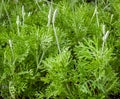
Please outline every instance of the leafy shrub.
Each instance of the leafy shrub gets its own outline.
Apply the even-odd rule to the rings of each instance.
[[[44,98],[65,99],[65,98],[72,99],[97,99],[95,98],[105,99],[111,93],[117,93],[119,90],[120,75],[119,70],[119,35],[120,37],[119,28],[120,24],[119,5],[119,0],[101,1],[88,3],[83,0],[65,0],[55,1],[51,2],[46,0],[18,1],[2,0],[0,7],[0,20],[0,31],[1,29],[0,38],[0,92],[1,96],[7,99],[17,99],[26,97],[40,99]]]

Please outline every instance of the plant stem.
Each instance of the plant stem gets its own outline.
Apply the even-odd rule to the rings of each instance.
[[[40,60],[38,64],[38,67],[40,65],[43,59],[45,53],[44,50],[41,56]]]
[[[10,27],[13,31],[13,29],[10,17],[9,16],[8,12],[4,3],[4,0],[2,0],[3,6],[5,11],[8,18],[9,23],[10,25]]]
[[[54,24],[57,12],[57,8],[54,12],[52,21],[54,33],[56,39],[56,43],[58,48],[59,53],[61,53],[60,47],[57,34],[56,31],[55,25]]]
[[[47,26],[49,27],[50,25],[52,12],[52,4],[51,4],[49,9],[48,20]]]

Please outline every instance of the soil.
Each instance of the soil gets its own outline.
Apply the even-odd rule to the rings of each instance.
[[[109,99],[120,99],[120,93],[116,94],[111,94],[109,95]]]

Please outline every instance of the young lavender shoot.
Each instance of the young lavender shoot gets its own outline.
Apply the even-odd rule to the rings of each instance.
[[[20,36],[19,26],[20,22],[19,17],[18,15],[16,20],[17,28],[18,36]]]
[[[24,20],[25,16],[24,5],[22,7],[22,20],[23,18],[22,24],[24,27]]]
[[[12,54],[12,58],[14,62],[14,54],[13,47],[12,40],[7,41],[9,42],[10,49]]]
[[[103,52],[105,44],[110,32],[108,30],[106,33],[105,29],[105,25],[103,25],[102,27],[103,35],[102,41],[103,39],[102,48],[102,52]]]
[[[50,25],[52,13],[52,4],[51,4],[49,9],[48,20],[47,26],[49,27]]]

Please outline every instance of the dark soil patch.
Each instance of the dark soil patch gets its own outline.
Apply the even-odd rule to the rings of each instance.
[[[116,94],[111,94],[109,95],[109,99],[120,99],[120,93]]]

